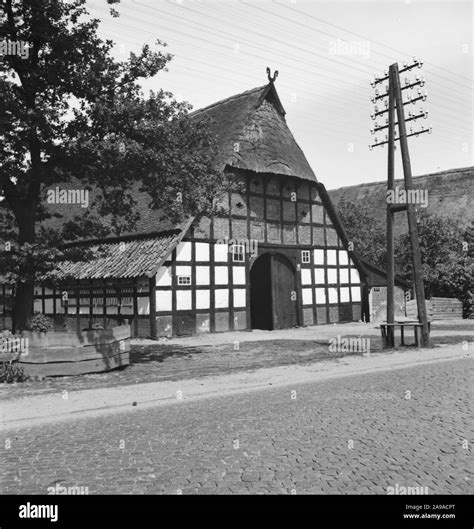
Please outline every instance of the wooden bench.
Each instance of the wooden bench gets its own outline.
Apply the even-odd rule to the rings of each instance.
[[[380,325],[382,336],[383,348],[390,348],[395,346],[395,340],[396,328],[400,328],[400,344],[405,346],[405,328],[413,328],[415,342],[415,346],[419,347],[422,342],[422,324],[416,320],[409,320],[405,321],[399,321],[392,323],[383,322]],[[428,328],[430,332],[430,322],[428,322]]]

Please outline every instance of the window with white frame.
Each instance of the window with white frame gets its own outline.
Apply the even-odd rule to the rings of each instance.
[[[181,276],[177,276],[177,282],[179,286],[182,286],[191,285],[191,278],[190,276],[186,276],[180,275]]]
[[[232,258],[233,262],[245,262],[245,249],[243,244],[232,244],[230,251],[231,249]]]
[[[303,264],[307,264],[310,263],[310,251],[308,250],[302,250],[301,253],[301,261]]]

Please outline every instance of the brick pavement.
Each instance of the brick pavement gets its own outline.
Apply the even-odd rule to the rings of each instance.
[[[464,359],[392,371],[354,376],[224,397],[218,397],[142,410],[135,408],[129,412],[2,432],[0,455],[2,473],[0,493],[46,493],[48,487],[58,482],[64,486],[87,486],[91,494],[111,493],[230,494],[307,493],[384,494],[391,485],[428,487],[430,493],[467,493],[472,490],[472,396],[471,359]]]

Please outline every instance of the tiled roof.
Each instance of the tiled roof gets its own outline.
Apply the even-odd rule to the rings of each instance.
[[[59,264],[58,269],[66,276],[78,279],[133,278],[146,276],[150,277],[154,275],[158,268],[177,244],[184,233],[179,231],[173,231],[151,237],[103,243],[88,246],[92,251],[97,253],[97,257],[87,262],[76,262],[66,261]]]

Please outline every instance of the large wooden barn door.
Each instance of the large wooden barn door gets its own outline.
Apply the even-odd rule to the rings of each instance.
[[[280,329],[290,328],[298,324],[297,317],[296,288],[296,281],[295,274],[289,262],[282,256],[278,254],[272,254],[272,267],[271,271],[272,281],[273,315],[273,329]]]
[[[251,324],[252,328],[264,329],[268,330],[290,328],[297,325],[296,281],[295,273],[289,262],[281,255],[274,253],[268,253],[261,256],[256,260],[250,272]]]
[[[251,327],[257,329],[273,330],[272,294],[271,273],[271,254],[264,254],[256,260],[251,269],[250,274],[250,289],[251,311]]]

